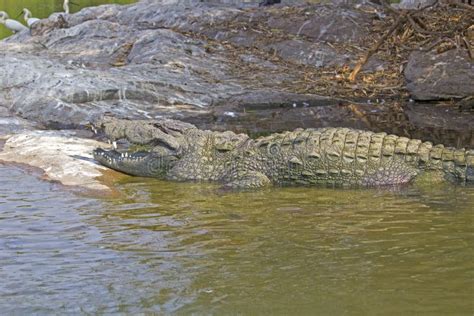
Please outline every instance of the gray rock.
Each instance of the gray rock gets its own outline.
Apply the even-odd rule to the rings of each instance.
[[[418,9],[434,4],[435,0],[403,0],[399,2],[401,3],[396,3],[392,4],[393,7],[399,9],[404,9],[413,10]]]
[[[77,189],[83,192],[105,194],[111,194],[112,190],[96,178],[102,176],[107,169],[97,164],[93,159],[91,155],[92,150],[99,146],[104,146],[108,147],[108,145],[94,140],[79,137],[75,131],[27,131],[15,135],[9,138],[4,145],[3,149],[0,153],[0,161],[4,162],[25,164],[43,170],[44,174],[40,178],[58,182],[73,189]]]
[[[280,29],[295,36],[303,36],[313,41],[324,42],[348,42],[361,43],[367,35],[366,28],[371,26],[371,22],[374,15],[354,10],[354,8],[350,8],[331,6],[319,6],[317,7],[309,7],[298,14],[294,15],[290,18],[278,14],[270,16],[267,23],[270,28]]]
[[[313,66],[319,68],[334,66],[338,66],[351,63],[351,54],[339,54],[330,46],[324,43],[309,43],[303,40],[293,39],[276,43],[270,46],[280,56],[287,60],[298,63],[301,63]]]
[[[467,51],[460,49],[454,49],[441,54],[437,54],[433,52],[413,52],[410,56],[404,72],[407,83],[407,87],[413,99],[420,100],[435,100],[457,98],[462,98],[474,95],[474,64],[469,57]]]
[[[0,108],[0,139],[8,139],[12,135],[27,131],[33,130],[36,127],[32,123],[26,120],[16,117],[11,116],[6,113],[2,113]]]
[[[356,42],[363,39],[365,31],[373,16],[356,10],[325,5],[299,5],[284,15],[274,7],[243,9],[235,6],[204,3],[196,1],[143,1],[129,6],[108,5],[87,8],[61,19],[58,14],[42,21],[31,31],[34,36],[19,34],[0,42],[0,105],[24,118],[47,124],[70,127],[83,124],[106,112],[122,117],[151,118],[169,116],[181,118],[192,113],[207,113],[215,104],[224,104],[243,95],[257,95],[277,94],[284,88],[295,92],[298,80],[304,75],[303,71],[289,65],[310,65],[320,67],[344,64],[353,57],[347,52],[338,52],[326,43]],[[260,52],[275,54],[288,65],[275,64],[274,59],[262,58]],[[233,43],[233,49],[225,43]]]

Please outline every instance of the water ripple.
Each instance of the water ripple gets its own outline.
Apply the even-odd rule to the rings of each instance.
[[[157,313],[208,314],[380,314],[471,314],[474,310],[471,301],[473,281],[474,237],[473,230],[474,188],[452,186],[408,187],[395,190],[338,190],[315,188],[279,188],[247,192],[224,193],[209,185],[173,183],[135,178],[117,184],[117,189],[123,193],[123,198],[99,200],[75,196],[50,184],[38,181],[20,170],[0,166],[0,306],[5,314]]]

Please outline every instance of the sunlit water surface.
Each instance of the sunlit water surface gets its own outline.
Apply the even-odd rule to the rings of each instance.
[[[33,16],[37,18],[46,18],[54,12],[63,12],[63,0],[0,0],[0,11],[6,11],[9,15],[11,19],[15,19],[26,25],[22,16],[17,16],[23,8],[27,8],[31,11]],[[74,13],[85,7],[91,6],[95,6],[103,4],[127,4],[137,2],[136,0],[71,0],[71,2],[78,4],[76,5],[70,4],[70,12]],[[12,34],[5,26],[0,24],[0,39],[11,35]]]
[[[122,198],[96,199],[75,195],[13,167],[0,166],[0,309],[2,314],[123,313],[150,312],[186,314],[229,314],[414,315],[473,315],[474,245],[473,226],[474,188],[446,185],[429,188],[411,187],[387,190],[347,190],[319,188],[278,188],[247,192],[223,192],[210,185],[163,182],[151,179],[131,178],[116,184]]]

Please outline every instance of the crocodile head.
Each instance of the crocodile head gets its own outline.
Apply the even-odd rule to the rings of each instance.
[[[94,123],[94,130],[101,130],[115,145],[115,141],[125,138],[132,147],[149,148],[149,150],[130,151],[121,149],[105,150],[101,148],[97,148],[93,152],[94,159],[103,165],[108,167],[131,175],[140,176],[162,178],[166,175],[167,171],[172,168],[188,145],[185,132],[190,129],[195,129],[194,125],[178,121],[171,120],[149,121],[136,121],[122,120],[109,117],[104,117]]]

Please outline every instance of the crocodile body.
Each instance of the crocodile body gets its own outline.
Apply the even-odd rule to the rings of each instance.
[[[274,184],[287,185],[379,186],[405,184],[424,174],[430,172],[438,173],[446,179],[463,183],[474,181],[474,150],[448,148],[442,145],[434,146],[429,142],[381,133],[343,128],[301,129],[253,139],[244,134],[201,130],[190,124],[172,120],[144,121],[133,121],[104,118],[98,124],[112,140],[124,138],[135,144],[145,145],[151,149],[147,151],[130,152],[108,151],[98,148],[94,152],[95,159],[104,165],[127,174],[180,181],[215,181],[230,187],[251,188]]]

